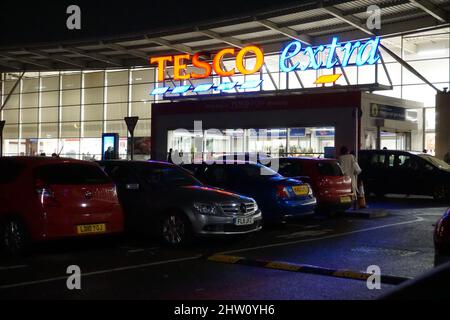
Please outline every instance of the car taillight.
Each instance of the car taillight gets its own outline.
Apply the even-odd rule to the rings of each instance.
[[[282,199],[286,199],[290,197],[290,194],[286,186],[281,185],[277,185],[276,189],[276,193],[277,197]]]
[[[40,201],[42,205],[53,204],[55,203],[55,197],[53,192],[50,187],[46,184],[44,180],[40,179],[36,179],[35,182],[35,189],[39,197],[39,201]]]

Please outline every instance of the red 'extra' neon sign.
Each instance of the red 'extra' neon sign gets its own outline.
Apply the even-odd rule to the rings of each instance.
[[[213,56],[212,65],[206,61],[211,59],[211,54],[207,52],[198,52],[193,55],[189,54],[171,55],[154,57],[150,58],[150,64],[157,64],[158,70],[157,80],[161,82],[165,80],[165,69],[167,63],[173,63],[173,79],[177,80],[198,79],[209,78],[213,70],[216,75],[228,77],[234,75],[237,71],[244,75],[248,75],[256,73],[260,70],[264,62],[264,55],[262,49],[254,45],[250,45],[238,50],[231,48],[222,49]],[[234,57],[235,65],[231,70],[224,70],[223,63],[223,58],[228,56],[229,57]],[[253,67],[249,70],[245,65],[244,58],[251,53],[256,57]],[[201,73],[193,72],[187,73],[187,63],[191,63],[195,67],[203,71]]]

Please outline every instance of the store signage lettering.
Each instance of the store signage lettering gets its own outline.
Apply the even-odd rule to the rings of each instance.
[[[339,64],[343,67],[347,67],[354,52],[357,50],[355,63],[357,66],[370,65],[375,64],[380,58],[378,51],[380,42],[380,38],[378,37],[369,40],[364,43],[359,41],[353,42],[348,42],[340,45],[337,37],[333,37],[331,44],[314,47],[310,46],[302,47],[302,43],[298,41],[292,41],[282,51],[279,62],[280,70],[286,72],[290,72],[295,70],[304,71],[308,69],[312,69],[317,70],[321,68],[332,69],[339,63],[337,56],[339,51],[343,57]],[[298,61],[289,66],[286,64],[287,60],[301,56],[307,57],[305,62]],[[326,59],[321,60],[320,52],[326,52]]]
[[[150,64],[157,66],[157,82],[164,82],[166,78],[166,65],[170,63],[173,67],[173,81],[188,81],[209,78],[213,74],[223,77],[231,77],[236,74],[249,75],[258,73],[264,64],[264,55],[262,49],[257,46],[251,45],[240,49],[230,48],[223,49],[213,55],[207,52],[198,52],[193,55],[187,54],[160,56],[150,58]],[[338,37],[333,37],[330,44],[313,47],[305,46],[299,41],[293,41],[289,43],[282,49],[279,59],[280,71],[285,72],[325,69],[332,69],[337,65],[344,67],[351,65],[363,66],[376,64],[380,58],[379,52],[380,38],[376,37],[363,42],[359,41],[354,42],[340,43]],[[216,86],[212,83],[200,84],[195,87],[187,84],[174,87],[165,86],[155,88],[150,94],[159,95],[168,93],[181,94],[191,91],[197,93],[212,90],[219,90],[252,89],[261,85],[262,79],[243,82],[229,81]],[[223,63],[223,59],[234,59],[233,67],[227,70]],[[330,75],[335,77],[331,79],[324,79],[319,83],[334,83],[340,75]],[[255,61],[250,65],[246,65],[244,59],[251,55]],[[188,72],[188,63],[195,67],[196,71]],[[355,55],[355,63],[350,62],[351,57]],[[342,56],[342,60],[338,60],[338,56]]]
[[[237,69],[241,74],[248,75],[258,72],[264,63],[264,57],[262,49],[256,46],[246,46],[239,50],[232,48],[221,49],[213,58],[212,65],[206,61],[210,58],[210,54],[206,52],[200,52],[193,55],[187,54],[165,56],[153,57],[150,60],[150,64],[157,64],[158,70],[158,81],[164,81],[165,77],[165,64],[169,62],[173,63],[173,79],[176,80],[201,79],[210,77],[213,69],[218,76],[228,77],[234,75]],[[225,70],[223,66],[223,59],[227,57],[233,57],[235,61],[235,67],[229,70]],[[246,55],[251,53],[256,57],[256,61],[253,67],[249,70],[245,65],[245,59]],[[187,73],[187,64],[190,62],[193,66],[202,70],[202,73],[190,72],[192,73]]]

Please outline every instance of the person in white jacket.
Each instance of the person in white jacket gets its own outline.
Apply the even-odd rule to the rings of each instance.
[[[348,176],[351,178],[353,198],[352,197],[353,204],[353,208],[356,209],[357,202],[358,186],[358,181],[357,177],[362,171],[355,158],[353,154],[350,154],[348,148],[343,145],[340,150],[340,155],[338,159],[340,165],[343,171],[344,175]]]

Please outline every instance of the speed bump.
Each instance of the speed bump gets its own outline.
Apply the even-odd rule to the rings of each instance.
[[[222,254],[217,254],[208,257],[208,261],[231,264],[237,264],[249,266],[280,270],[285,271],[306,273],[334,277],[365,281],[372,275],[371,273],[349,270],[343,270],[326,268],[317,266],[276,261],[271,261],[256,259],[249,259],[244,257],[224,255]],[[411,279],[410,278],[387,275],[381,275],[380,278],[382,283],[397,285]]]

